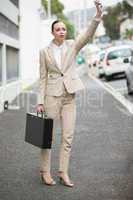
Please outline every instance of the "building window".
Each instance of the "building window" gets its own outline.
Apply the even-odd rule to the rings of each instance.
[[[0,86],[2,83],[2,44],[0,44]]]
[[[9,0],[17,7],[19,7],[19,0]]]
[[[12,22],[10,20],[0,13],[0,32],[5,34],[13,38],[18,39],[19,37],[19,27]]]
[[[15,48],[8,46],[6,48],[6,64],[7,68],[6,73],[7,82],[13,81],[18,79],[19,77],[19,50]]]

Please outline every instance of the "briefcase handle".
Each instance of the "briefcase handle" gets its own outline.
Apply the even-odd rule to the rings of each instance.
[[[45,111],[43,112],[38,112],[37,110],[37,115],[38,117],[40,113],[42,118],[47,118],[48,117]]]

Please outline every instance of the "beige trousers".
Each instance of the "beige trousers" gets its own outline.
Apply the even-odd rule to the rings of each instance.
[[[60,119],[61,129],[61,143],[59,161],[59,171],[61,171],[67,173],[68,171],[69,163],[71,148],[74,132],[75,123],[76,117],[76,111],[75,94],[69,94],[66,92],[61,96],[57,97],[53,96],[46,96],[44,104],[45,110],[48,116],[54,119],[58,118]],[[41,170],[48,172],[50,172],[51,168],[51,149],[42,149],[41,152]],[[54,127],[53,134],[55,134],[55,129]]]

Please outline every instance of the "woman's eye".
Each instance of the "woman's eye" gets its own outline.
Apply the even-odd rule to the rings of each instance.
[[[61,28],[59,28],[55,30],[58,31],[56,32],[63,30],[61,31],[66,31],[66,29],[64,28],[59,29]]]
[[[56,31],[60,31],[60,29],[56,29]]]

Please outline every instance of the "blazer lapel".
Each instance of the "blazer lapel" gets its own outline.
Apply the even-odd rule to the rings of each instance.
[[[65,43],[65,47],[63,49],[62,57],[61,61],[62,67],[62,71],[65,72],[67,70],[68,64],[69,59],[67,58],[69,58],[71,53],[71,49],[69,44],[66,40]]]
[[[52,65],[58,69],[60,72],[61,70],[59,68],[54,56],[52,48],[52,42],[51,42],[47,49],[48,56],[50,60]]]
[[[50,44],[47,49],[47,52],[52,65],[55,67],[56,67],[57,70],[61,72],[64,72],[66,70],[67,66],[67,59],[69,52],[71,49],[69,49],[69,43],[68,45],[67,41],[65,41],[65,44],[62,51],[61,56],[61,66],[62,68],[61,69],[59,68],[54,56],[52,48],[53,48],[52,45],[52,41]]]
[[[62,71],[63,71],[65,63],[66,55],[68,51],[67,42],[65,40],[65,44],[62,51],[61,56],[61,61]]]

